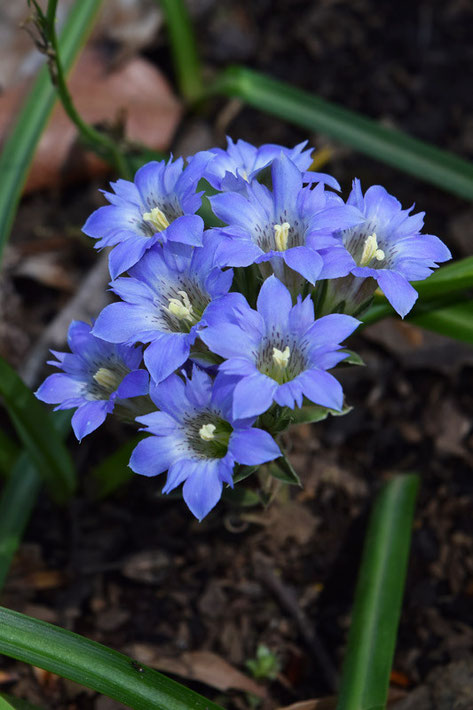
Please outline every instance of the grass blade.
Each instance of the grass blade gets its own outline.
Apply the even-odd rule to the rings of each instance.
[[[46,484],[53,499],[60,503],[67,500],[75,489],[76,480],[72,460],[64,444],[51,422],[51,417],[46,416],[45,409],[6,361],[0,358],[0,392],[18,436]]]
[[[42,480],[40,475],[27,454],[23,452],[18,458],[11,471],[0,498],[0,591],[3,587],[14,556],[23,536],[24,531],[29,520],[42,484]],[[70,423],[71,415],[67,412],[61,412],[49,416],[58,435],[64,438],[70,430]]]
[[[385,710],[391,669],[399,620],[410,545],[411,531],[419,480],[416,475],[405,475],[394,478],[385,484],[374,504],[366,536],[356,592],[352,618],[337,710]]]
[[[4,693],[0,693],[0,710],[42,710],[39,706],[31,704],[27,701],[20,699],[8,694]]]
[[[184,0],[158,0],[165,17],[170,40],[173,59],[177,81],[181,95],[189,102],[194,102],[203,96],[203,86],[200,62],[197,50],[193,29]]]
[[[19,448],[11,438],[0,429],[0,473],[5,476],[9,477],[12,467],[20,452]]]
[[[240,98],[252,106],[311,131],[319,131],[374,158],[468,200],[473,200],[473,165],[457,156],[437,148],[350,110],[337,105],[280,81],[243,67],[231,67],[222,73],[211,88],[211,92]]]
[[[466,342],[473,345],[473,300],[465,301],[415,315],[408,320],[414,324],[452,338]]]
[[[100,644],[50,624],[4,608],[0,606],[0,653],[60,675],[106,695],[137,710],[222,710],[221,707],[152,669],[138,664],[132,659]]]
[[[45,65],[39,73],[16,121],[15,126],[4,144],[0,157],[0,173],[2,177],[2,189],[0,193],[0,261],[4,246],[8,238],[26,177],[39,139],[56,100],[56,92],[50,80],[47,68]],[[59,41],[62,62],[66,71],[70,69],[74,60],[90,31],[97,12],[101,5],[101,0],[78,0],[74,5],[68,17]]]
[[[92,469],[90,474],[94,481],[94,497],[99,500],[105,498],[130,481],[135,474],[133,472],[128,465],[132,452],[138,443],[144,437],[136,437],[126,442],[114,452],[108,456]]]

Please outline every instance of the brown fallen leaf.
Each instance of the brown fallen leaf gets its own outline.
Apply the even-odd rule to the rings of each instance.
[[[250,693],[264,700],[267,696],[266,690],[249,677],[242,673],[219,656],[209,651],[198,651],[186,652],[178,657],[161,656],[155,647],[144,644],[134,644],[126,651],[139,661],[163,672],[171,673],[190,680],[198,681],[222,691],[232,689]]]
[[[336,708],[337,700],[336,696],[330,696],[325,698],[315,699],[298,702],[287,706],[277,708],[277,710],[333,710]]]
[[[77,109],[86,122],[93,124],[116,124],[118,120],[123,121],[125,135],[130,141],[142,144],[162,151],[168,147],[181,116],[181,104],[172,92],[170,85],[158,69],[145,59],[134,57],[111,70],[103,52],[92,48],[85,48],[68,82],[70,91]],[[26,193],[58,184],[70,183],[88,176],[106,174],[109,170],[107,165],[91,152],[78,145],[76,129],[60,106],[56,106],[47,127],[40,140],[25,188]],[[23,84],[7,90],[0,97],[0,143],[15,119],[28,85]]]
[[[277,710],[335,710],[337,703],[337,696],[326,696],[328,697],[297,702],[291,705],[277,708]],[[402,699],[406,696],[406,692],[395,689],[389,689],[387,707],[390,707],[394,703]]]

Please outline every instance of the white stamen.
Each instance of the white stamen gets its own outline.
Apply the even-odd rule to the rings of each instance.
[[[285,346],[284,352],[273,346],[273,361],[276,365],[282,369],[286,368],[288,364],[290,356],[290,350],[289,346]]]
[[[182,300],[175,298],[170,298],[168,306],[166,310],[174,316],[180,320],[193,320],[193,308],[187,293],[184,291],[177,291]]]
[[[93,376],[93,378],[97,383],[100,387],[108,392],[113,392],[117,389],[119,385],[123,378],[117,373],[107,368],[100,368]]]
[[[277,251],[284,251],[287,249],[289,230],[291,226],[289,222],[285,222],[281,224],[275,224],[273,228],[275,233],[275,246]]]
[[[212,441],[215,437],[215,433],[216,425],[209,423],[201,426],[199,433],[200,437],[205,441]]]
[[[142,217],[145,221],[150,222],[157,232],[160,232],[164,230],[169,227],[170,223],[167,218],[163,211],[159,207],[155,207],[149,212],[143,213]]]
[[[377,237],[375,232],[366,238],[363,248],[363,250],[359,266],[366,266],[370,263],[373,258],[378,261],[382,261],[385,257],[385,253],[382,249],[378,248]]]

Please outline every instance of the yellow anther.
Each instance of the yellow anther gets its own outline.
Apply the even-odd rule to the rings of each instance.
[[[282,369],[286,368],[288,364],[290,356],[290,349],[287,345],[283,351],[282,351],[275,347],[273,347],[273,361],[276,365]]]
[[[373,258],[379,261],[383,260],[385,257],[385,253],[382,249],[378,248],[377,237],[375,232],[367,237],[364,244],[360,262],[359,266],[366,266],[370,263]]]
[[[205,441],[212,441],[215,437],[215,433],[216,425],[209,423],[201,426],[199,433],[200,437]]]
[[[289,222],[285,222],[281,224],[275,224],[273,228],[275,233],[275,246],[277,251],[285,251],[287,248],[289,232],[291,226]]]
[[[193,320],[193,308],[187,293],[184,291],[178,291],[178,294],[182,299],[174,298],[170,298],[169,303],[167,308],[168,312],[180,320]]]
[[[147,212],[142,215],[144,220],[151,223],[154,229],[155,228],[158,233],[164,230],[169,227],[170,223],[163,211],[159,207],[155,207],[149,212]]]
[[[122,380],[122,377],[117,373],[107,368],[100,368],[93,376],[93,378],[101,388],[105,390],[110,393],[115,391],[118,387]]]

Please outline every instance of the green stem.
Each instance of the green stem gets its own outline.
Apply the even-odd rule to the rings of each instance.
[[[49,0],[47,9],[45,27],[47,34],[47,39],[53,51],[50,57],[50,72],[53,83],[56,87],[64,109],[70,119],[77,127],[84,141],[93,145],[100,151],[102,151],[123,177],[130,177],[126,161],[116,142],[104,133],[99,131],[82,119],[75,106],[67,85],[60,54],[56,29],[56,16],[57,0]]]
[[[158,0],[162,8],[167,24],[176,76],[181,95],[190,103],[198,101],[204,94],[200,62],[191,21],[184,0]]]

